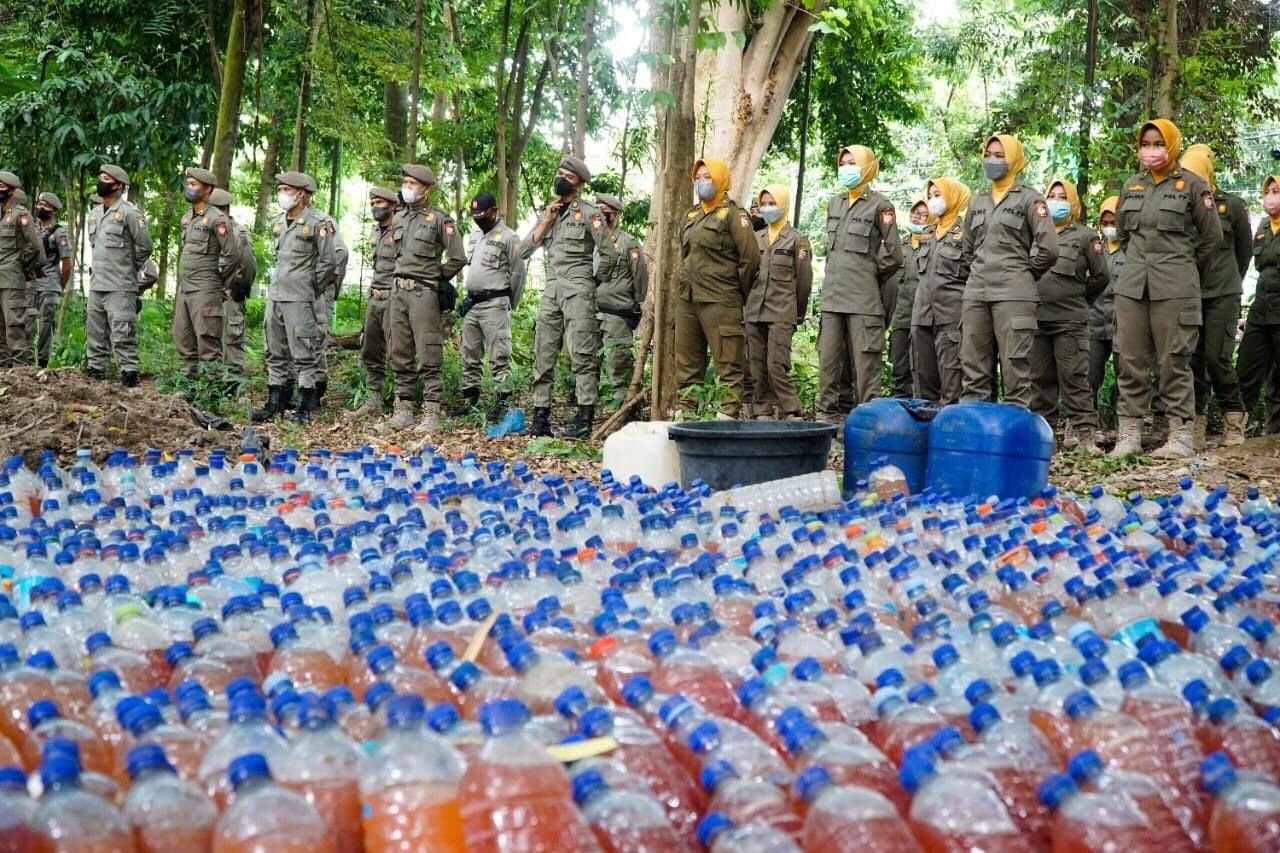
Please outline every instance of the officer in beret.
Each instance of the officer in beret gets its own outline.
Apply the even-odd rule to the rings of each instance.
[[[240,246],[230,218],[210,203],[209,196],[216,186],[216,178],[210,170],[191,166],[185,173],[184,197],[192,206],[180,222],[183,238],[172,328],[175,349],[185,365],[188,378],[196,377],[198,362],[216,362],[221,360],[223,352],[223,302],[233,283],[240,275]]]
[[[612,277],[617,258],[612,234],[599,207],[579,197],[582,189],[591,179],[590,171],[582,160],[566,154],[561,160],[552,185],[556,199],[551,202],[526,241],[524,252],[526,259],[539,247],[545,248],[548,274],[537,316],[535,331],[535,376],[533,388],[534,414],[530,431],[535,436],[551,436],[552,384],[556,359],[562,348],[567,348],[574,377],[577,414],[562,434],[577,439],[591,434],[598,389],[600,334],[596,296],[597,286]]]
[[[256,278],[257,263],[250,234],[246,226],[238,222],[230,215],[231,195],[225,189],[215,188],[209,195],[210,204],[227,216],[237,240],[240,263],[239,273],[223,296],[223,360],[229,369],[238,374],[244,374],[244,347],[245,301],[251,293],[253,283]]]
[[[323,340],[318,324],[316,304],[322,292],[332,281],[335,266],[334,229],[330,221],[309,204],[309,187],[315,187],[311,177],[295,170],[276,174],[278,214],[272,224],[276,262],[268,292],[265,315],[266,360],[268,371],[268,399],[264,407],[251,413],[254,421],[266,420],[284,412],[292,396],[292,377],[296,375],[299,397],[295,420],[307,424],[318,405],[317,383],[321,379],[318,350]]]
[[[57,219],[62,207],[59,197],[50,191],[39,194],[35,209],[45,254],[45,262],[41,276],[35,284],[32,307],[28,314],[29,326],[28,333],[39,367],[48,367],[54,330],[61,298],[71,278],[73,252],[68,235]]]
[[[31,283],[40,277],[45,263],[44,247],[34,217],[14,196],[22,190],[20,178],[12,172],[0,170],[0,367],[25,365],[32,362],[27,318],[31,297]]]
[[[616,196],[601,193],[596,195],[596,202],[604,216],[612,238],[617,260],[609,279],[601,282],[597,292],[597,304],[601,329],[604,369],[612,387],[614,402],[620,405],[625,399],[633,372],[633,332],[638,326],[647,289],[648,268],[640,241],[619,227],[619,222],[625,206],[622,200]]]
[[[152,240],[143,213],[125,198],[129,181],[128,173],[117,165],[106,164],[100,167],[96,191],[103,201],[89,221],[89,235],[94,265],[86,313],[86,345],[89,377],[104,379],[113,353],[118,365],[122,384],[127,387],[136,386],[138,377],[138,357],[136,333],[140,276],[152,253]]]
[[[367,376],[368,393],[362,405],[352,413],[354,418],[368,418],[381,417],[383,413],[383,392],[387,371],[387,354],[390,337],[389,309],[397,257],[397,244],[394,237],[393,219],[398,201],[396,190],[373,186],[369,191],[370,208],[374,223],[369,239],[373,273],[361,337],[360,359]]]

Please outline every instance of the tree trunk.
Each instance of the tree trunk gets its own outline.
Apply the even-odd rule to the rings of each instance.
[[[406,146],[407,134],[407,114],[404,85],[400,82],[389,80],[384,83],[383,118],[383,130],[388,148],[388,163],[395,163]]]
[[[1082,200],[1087,194],[1090,174],[1090,161],[1089,152],[1095,93],[1094,87],[1097,57],[1098,33],[1098,0],[1088,0],[1083,95],[1081,109],[1078,149],[1079,167],[1077,177],[1077,191]]]
[[[1158,52],[1161,63],[1156,108],[1158,117],[1173,119],[1176,109],[1175,89],[1178,77],[1180,60],[1179,49],[1178,6],[1177,0],[1161,0],[1158,36]]]
[[[162,301],[166,296],[168,273],[169,251],[173,228],[175,201],[175,194],[167,188],[164,192],[163,212],[161,218],[159,238],[157,245],[159,252],[159,257],[157,261],[158,273],[158,280],[152,292],[154,297]]]
[[[793,227],[799,228],[802,214],[803,193],[807,158],[807,148],[811,111],[811,85],[813,65],[813,55],[816,48],[816,39],[807,46],[805,53],[805,65],[799,140],[799,156],[797,170],[797,178],[793,214]]]
[[[420,84],[422,45],[423,0],[416,0],[413,36],[413,50],[411,66],[411,75],[409,87],[410,108],[405,155],[405,160],[416,163],[419,111],[421,97]]]
[[[695,42],[701,11],[701,0],[689,0],[687,23],[683,28],[670,7],[663,12],[654,34],[654,53],[672,57],[673,62],[657,65],[654,75],[653,89],[671,95],[672,103],[656,102],[657,176],[651,208],[653,272],[650,287],[654,294],[653,359],[652,372],[651,417],[660,418],[672,409],[676,398],[674,350],[674,323],[676,287],[681,259],[680,245],[681,227],[689,201],[689,170],[695,157],[695,123],[694,108],[697,52]]]
[[[826,5],[826,0],[815,0],[808,11],[799,4],[776,2],[769,4],[757,21],[749,20],[744,4],[721,2],[715,8],[716,30],[730,35],[725,47],[702,53],[698,59],[695,92],[700,101],[701,149],[706,155],[720,157],[729,164],[733,198],[743,200],[775,132],[801,68],[812,34],[809,30],[814,15]],[[739,48],[733,35],[751,31],[744,48]]]
[[[256,207],[253,231],[258,234],[265,233],[269,219],[270,211],[281,144],[281,134],[278,128],[279,110],[272,112],[271,121],[272,132],[269,134],[264,155],[256,202]]]
[[[302,59],[302,70],[296,111],[293,143],[290,160],[290,170],[305,171],[307,155],[307,128],[306,119],[310,109],[313,59],[321,21],[323,14],[316,0],[308,0],[306,21],[308,33],[306,51]]]
[[[507,149],[506,128],[511,76],[507,71],[507,62],[509,58],[511,21],[511,0],[504,0],[501,21],[501,41],[496,73],[495,118],[495,146],[496,180],[499,211],[507,222],[515,222],[514,213],[514,200],[507,197]]]
[[[246,0],[233,0],[232,14],[229,27],[218,108],[212,164],[212,170],[219,186],[228,187],[236,145],[247,58],[246,17]]]
[[[336,220],[339,218],[341,149],[341,139],[334,141],[332,150],[330,170],[329,189],[330,196],[328,207],[329,216]]]
[[[573,155],[579,158],[585,158],[585,141],[591,80],[591,53],[594,49],[595,37],[596,0],[586,0],[583,22],[584,35],[579,51],[575,113],[571,151]]]

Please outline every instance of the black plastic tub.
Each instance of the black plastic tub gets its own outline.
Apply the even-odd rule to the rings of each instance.
[[[695,480],[701,479],[717,491],[737,485],[749,485],[819,471],[826,468],[835,427],[829,424],[800,421],[737,421],[709,421],[675,424],[669,427],[669,437],[675,441],[680,458],[682,485],[687,488]]]

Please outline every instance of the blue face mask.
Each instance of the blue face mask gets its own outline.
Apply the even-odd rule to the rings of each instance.
[[[1048,199],[1046,203],[1050,215],[1055,222],[1060,222],[1065,220],[1069,217],[1071,210],[1071,206],[1069,201],[1064,199]]]
[[[927,226],[926,224],[920,224],[908,221],[906,224],[908,231],[914,234],[918,234],[923,232]]]
[[[840,165],[838,168],[838,181],[840,185],[847,189],[851,189],[857,186],[861,181],[861,170],[859,166],[855,165]]]
[[[764,205],[759,208],[759,214],[767,224],[774,224],[782,218],[782,211],[780,207],[775,205]]]

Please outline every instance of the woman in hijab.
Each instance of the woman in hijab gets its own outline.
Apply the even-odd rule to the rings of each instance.
[[[1113,359],[1114,317],[1114,298],[1113,287],[1124,264],[1124,254],[1117,239],[1116,216],[1119,200],[1119,196],[1109,196],[1100,204],[1098,224],[1102,237],[1109,276],[1109,282],[1100,295],[1089,305],[1090,352],[1089,359],[1089,381],[1096,410],[1102,410],[1098,395],[1105,378],[1106,362]],[[1115,398],[1113,394],[1107,408],[1114,417]],[[1113,370],[1118,374],[1118,368],[1113,363]]]
[[[1239,348],[1238,373],[1244,406],[1252,412],[1256,407],[1259,393],[1275,370],[1280,369],[1280,176],[1268,176],[1263,184],[1262,199],[1264,215],[1253,241],[1253,258],[1258,277],[1254,298],[1249,310],[1244,335]]]
[[[912,350],[917,396],[946,404],[958,402],[962,391],[961,346],[960,322],[966,279],[963,257],[963,231],[961,222],[970,200],[970,190],[953,177],[938,177],[925,185],[929,215],[936,220],[922,235],[914,258],[919,279],[912,316]]]
[[[887,299],[891,313],[889,325],[890,396],[901,398],[916,397],[912,364],[911,337],[912,317],[919,277],[916,262],[916,255],[923,235],[932,219],[925,200],[919,199],[911,206],[906,224],[908,238],[904,243],[904,263],[895,276]]]
[[[1168,460],[1193,456],[1194,385],[1191,363],[1201,326],[1200,279],[1210,268],[1222,234],[1211,189],[1201,177],[1177,166],[1183,138],[1177,127],[1165,118],[1146,122],[1137,133],[1138,155],[1142,170],[1125,181],[1120,194],[1116,235],[1126,258],[1124,268],[1114,285],[1116,326],[1115,349],[1118,361],[1118,437],[1113,456],[1141,453],[1141,425],[1151,400],[1151,368],[1156,366],[1160,394],[1169,420],[1169,440],[1152,454]]]

